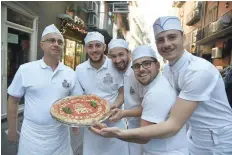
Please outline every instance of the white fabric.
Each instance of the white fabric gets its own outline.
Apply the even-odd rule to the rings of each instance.
[[[192,115],[188,122],[191,128],[191,129],[199,131],[198,133],[203,132],[206,130],[216,130],[220,131],[227,126],[228,127],[228,131],[232,132],[232,110],[229,105],[225,91],[225,87],[221,76],[218,70],[209,62],[201,58],[194,56],[188,52],[186,50],[182,57],[172,66],[166,65],[164,68],[164,74],[169,80],[169,81],[176,90],[178,97],[187,100],[200,102],[197,108]],[[212,147],[207,148],[213,152],[213,148],[219,145],[225,146],[223,145],[228,142],[226,139],[230,139],[228,145],[232,146],[232,135],[227,135],[226,133],[220,132],[218,136],[222,139],[216,144]],[[194,144],[189,143],[190,147],[193,145],[201,145],[201,143],[205,143],[206,146],[208,142],[204,140],[205,136],[203,134],[198,141],[194,141]],[[219,152],[224,150],[218,148]],[[224,139],[221,137],[226,137]],[[200,153],[195,153],[198,155]]]
[[[18,97],[22,97],[24,95],[25,102],[24,117],[24,122],[31,122],[30,124],[24,123],[21,132],[20,141],[19,148],[21,154],[39,155],[44,154],[51,154],[58,148],[54,145],[70,145],[65,142],[70,141],[70,139],[61,135],[67,135],[67,127],[63,126],[60,126],[60,123],[53,119],[50,114],[50,109],[52,104],[57,100],[64,97],[68,96],[74,86],[74,71],[68,67],[60,63],[54,72],[51,67],[46,65],[42,59],[40,60],[21,65],[16,74],[11,84],[8,89],[8,93],[12,96]],[[34,148],[47,144],[48,143],[55,146],[49,149],[47,148],[39,147],[41,152],[38,154],[36,154]],[[27,139],[33,139],[34,143],[30,141],[28,143]],[[57,142],[57,136],[61,138]],[[36,140],[39,137],[44,139],[42,140],[40,139]],[[64,149],[60,148],[60,152]],[[56,135],[54,136],[48,136],[50,135]],[[46,134],[44,133],[46,130]],[[33,126],[30,125],[33,124]],[[66,154],[69,155],[69,153]]]
[[[123,39],[112,39],[108,45],[108,51],[110,52],[111,49],[118,47],[124,48],[128,50],[129,50],[128,46],[128,42],[127,42]]]
[[[164,121],[168,119],[168,115],[172,107],[176,100],[176,94],[174,90],[169,83],[165,77],[159,73],[153,81],[148,85],[143,88],[144,89],[142,93],[144,97],[142,103],[143,110],[142,114],[141,119],[154,123],[159,123]],[[169,138],[159,139],[153,139],[148,142],[148,143],[144,145],[144,148],[145,152],[150,152],[150,154],[156,155],[157,152],[170,152],[170,153],[175,150],[183,149],[188,147],[187,145],[186,130],[185,126],[174,136]],[[183,154],[188,155],[184,151]],[[174,154],[177,155],[181,153],[179,153]]]
[[[104,37],[101,33],[97,32],[88,32],[84,40],[85,44],[86,44],[92,41],[99,41],[104,44],[105,42]]]
[[[45,35],[46,35],[50,33],[55,33],[61,36],[63,41],[64,41],[63,35],[61,33],[56,27],[53,23],[52,25],[47,26],[44,30],[42,34],[41,41],[42,39]]]
[[[138,90],[138,82],[135,77],[134,73],[131,67],[132,63],[131,61],[127,70],[124,74],[123,76],[124,80],[124,109],[131,109],[136,108],[141,105],[142,101],[143,100],[139,97]],[[140,144],[132,143],[128,143],[129,147],[129,155],[142,155],[142,145]],[[128,127],[129,129],[133,128],[137,128],[140,127],[140,118],[138,117],[128,117],[127,119],[128,123]]]
[[[38,125],[32,122],[25,119],[24,119],[21,130],[19,146],[18,155],[73,155],[73,152],[71,146],[70,136],[70,132],[68,127],[60,124],[54,125],[45,125],[47,126],[42,125]]]
[[[123,86],[123,79],[122,74],[118,72],[116,68],[113,65],[112,61],[105,56],[105,61],[101,68],[97,70],[92,67],[89,60],[81,64],[76,67],[76,80],[78,80],[82,88],[82,92],[77,88],[78,90],[75,89],[72,91],[80,93],[75,95],[86,94],[95,94],[107,100],[111,104],[114,102],[118,95],[118,89]],[[93,133],[86,128],[84,135],[83,148],[83,155],[118,155],[120,150],[120,155],[128,155],[128,143],[127,143],[115,138],[104,138]],[[105,122],[108,126],[113,127],[111,126],[116,126],[120,128],[126,128],[122,120],[116,123],[111,123],[107,121]]]
[[[190,127],[187,134],[188,141],[190,145],[189,144],[189,149],[190,155],[231,155],[232,153],[231,140],[232,142],[232,133],[231,131],[232,125],[230,125],[222,128],[214,129],[203,129],[197,130],[199,129],[193,129]]]
[[[179,30],[183,32],[180,20],[179,21],[178,17],[174,16],[163,16],[165,17],[160,17],[157,19],[156,20],[153,25],[153,28],[155,36],[160,33],[164,31],[171,30]]]
[[[132,53],[132,61],[136,61],[134,60],[144,57],[152,57],[157,59],[157,57],[154,50],[149,46],[147,45],[143,45],[136,47],[134,51]]]
[[[149,152],[145,150],[143,154],[144,155],[189,155],[188,152],[188,148],[183,148],[181,149],[174,150],[172,151],[164,152],[160,151],[156,151],[155,154],[153,152]]]

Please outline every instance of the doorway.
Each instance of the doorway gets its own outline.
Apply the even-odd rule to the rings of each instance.
[[[2,82],[1,91],[1,119],[6,118],[7,106],[7,97],[8,99],[7,89],[11,83],[20,65],[37,59],[37,26],[36,26],[38,18],[30,14],[19,5],[14,2],[3,2],[1,8],[1,46],[2,44],[1,51],[1,78]],[[20,102],[19,108],[19,112],[22,112],[24,108],[24,99],[22,98]]]

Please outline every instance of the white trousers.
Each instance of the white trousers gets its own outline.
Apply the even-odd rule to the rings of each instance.
[[[232,124],[225,127],[220,128],[216,129],[200,129],[202,130],[190,128],[189,129],[187,133],[188,144],[190,155],[232,155]]]
[[[144,151],[143,155],[188,155],[188,149],[187,148],[184,148],[180,149],[171,151],[163,152],[158,151],[154,152],[150,152]]]
[[[38,125],[32,122],[25,119],[24,119],[21,130],[19,143],[18,154],[19,155],[73,155],[73,152],[71,147],[70,136],[69,128],[66,126],[59,124],[46,126]]]

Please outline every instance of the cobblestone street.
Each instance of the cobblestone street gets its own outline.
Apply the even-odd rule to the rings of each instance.
[[[15,155],[17,154],[17,150],[16,145],[9,144],[7,140],[7,132],[8,134],[7,127],[7,121],[5,120],[3,120],[1,124],[1,149],[1,154],[4,155]],[[83,129],[80,129],[80,135],[76,135],[71,131],[70,130],[71,136],[71,144],[73,149],[74,155],[82,155],[82,147],[83,133]],[[19,118],[19,130],[20,130],[22,123],[23,118],[21,115]]]

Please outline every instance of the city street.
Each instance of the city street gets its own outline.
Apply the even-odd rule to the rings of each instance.
[[[16,145],[9,144],[7,140],[7,122],[5,119],[1,124],[1,149],[1,155],[16,155]],[[74,155],[82,155],[82,147],[83,133],[83,129],[80,130],[80,135],[76,135],[71,131],[70,130],[71,136],[71,144],[73,149]],[[19,124],[19,130],[20,130],[22,123],[23,117],[21,116],[20,115],[18,120]]]

